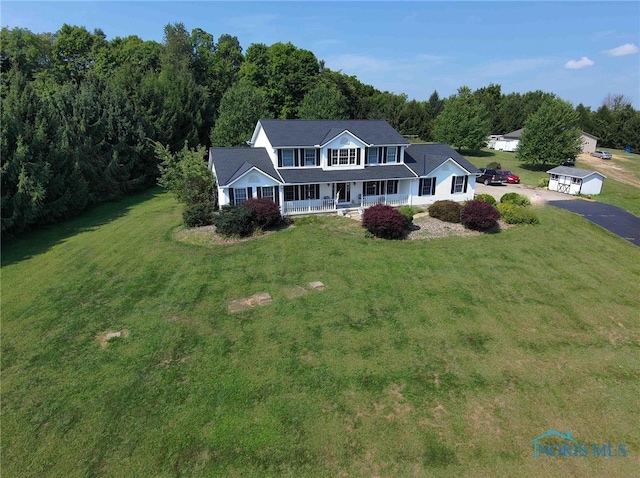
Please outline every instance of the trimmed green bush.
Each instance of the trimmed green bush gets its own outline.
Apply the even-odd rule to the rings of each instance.
[[[485,167],[488,169],[498,169],[498,170],[502,169],[501,164],[498,162],[491,162]]]
[[[494,206],[498,203],[496,200],[492,195],[488,194],[477,194],[474,199],[477,200],[483,201]]]
[[[213,203],[197,203],[195,204],[187,205],[183,212],[183,221],[187,227],[196,227],[205,226],[213,224],[214,208]]]
[[[406,234],[405,227],[407,222],[406,217],[393,207],[381,204],[378,204],[365,210],[362,217],[362,225],[366,228],[368,232],[379,238],[392,239],[401,239]]]
[[[493,205],[481,200],[471,200],[466,203],[462,209],[460,215],[461,221],[464,226],[470,229],[481,231],[487,231],[497,226],[497,222],[500,217],[500,213]]]
[[[253,216],[252,211],[243,205],[239,206],[231,205],[225,205],[220,208],[218,213],[214,218],[214,223],[219,234],[227,236],[238,236],[242,237],[251,235],[254,229]]]
[[[537,183],[537,187],[545,188],[548,187],[549,183],[549,179],[548,177],[540,179]]]
[[[429,206],[428,211],[430,216],[443,221],[454,223],[461,223],[460,214],[463,206],[457,202],[449,200],[441,200],[435,202]]]
[[[530,201],[526,196],[513,192],[507,193],[503,195],[500,202],[503,203],[509,203],[514,204],[520,206],[527,206],[532,205]]]
[[[249,209],[252,213],[252,219],[255,226],[263,229],[275,226],[281,222],[281,215],[279,206],[269,199],[265,198],[252,198],[247,200],[243,204],[243,206]]]
[[[502,220],[509,224],[539,224],[539,219],[537,213],[532,209],[507,202],[505,203],[498,204],[497,208],[501,215]]]
[[[397,209],[406,219],[406,227],[409,228],[413,225],[413,219],[414,215],[422,211],[421,209],[413,206],[402,206]]]

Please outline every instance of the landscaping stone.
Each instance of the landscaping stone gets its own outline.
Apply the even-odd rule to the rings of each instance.
[[[318,281],[313,281],[315,282],[310,282],[309,285],[312,289],[317,290],[322,290],[326,289],[326,287],[322,282]]]

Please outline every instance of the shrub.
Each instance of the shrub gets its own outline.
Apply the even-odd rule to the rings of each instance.
[[[529,199],[527,197],[517,193],[511,192],[512,193],[507,193],[503,195],[500,202],[503,203],[509,203],[514,204],[520,206],[528,206],[531,204]]]
[[[475,200],[478,200],[483,201],[494,206],[498,203],[497,202],[496,200],[492,195],[488,194],[479,194],[475,195]]]
[[[243,204],[243,206],[249,209],[252,213],[252,218],[254,225],[263,229],[277,225],[281,220],[281,215],[279,206],[269,199],[265,198],[254,198],[246,200]]]
[[[498,162],[491,162],[485,167],[488,169],[498,169],[498,170],[502,169],[501,164]]]
[[[362,225],[372,234],[377,237],[388,239],[401,239],[405,234],[405,228],[407,221],[405,217],[397,209],[386,205],[378,204],[365,210],[362,217]]]
[[[539,224],[539,219],[535,211],[525,207],[516,205],[512,203],[502,203],[497,206],[502,218],[507,224]]]
[[[548,187],[549,183],[549,178],[547,177],[539,180],[537,184],[537,187],[545,188]]]
[[[421,212],[421,209],[413,206],[402,206],[397,209],[406,219],[406,227],[409,228],[413,225],[413,218],[416,213]]]
[[[241,237],[250,235],[253,231],[254,227],[251,210],[243,205],[239,206],[229,205],[225,205],[220,208],[218,213],[214,218],[214,223],[218,233],[227,236],[239,236]]]
[[[460,213],[462,209],[462,204],[449,200],[441,200],[435,202],[429,206],[428,211],[430,216],[443,221],[455,223],[460,223]]]
[[[213,224],[213,217],[214,207],[213,203],[197,203],[195,204],[187,205],[183,212],[183,220],[186,226],[191,227],[199,227]]]
[[[481,231],[485,231],[493,228],[497,226],[497,221],[500,217],[499,211],[492,205],[484,201],[478,200],[471,200],[466,203],[462,209],[460,215],[462,224],[467,228]]]

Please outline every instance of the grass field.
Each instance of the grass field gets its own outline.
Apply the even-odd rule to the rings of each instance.
[[[540,226],[516,227],[491,235],[402,242],[366,239],[357,222],[339,217],[307,218],[284,230],[241,243],[208,247],[175,241],[181,210],[170,196],[156,191],[98,208],[82,217],[2,245],[2,477],[355,476],[633,476],[640,467],[640,310],[639,305],[640,249],[576,216],[548,206],[540,210]],[[626,444],[627,457],[534,458],[531,440],[553,428],[583,443]],[[227,301],[261,292],[271,293],[273,304],[229,315]],[[328,288],[291,299],[291,289],[321,280]],[[102,348],[95,339],[100,333],[125,329],[130,333]]]
[[[520,177],[522,183],[535,186],[540,179],[548,178],[547,170],[552,168],[548,166],[531,167],[517,160],[515,153],[485,149],[478,153],[465,153],[465,157],[477,167],[486,167],[489,162],[499,162],[503,169],[510,170]],[[599,201],[617,206],[640,217],[640,188],[629,185],[608,177],[603,184],[602,193],[595,198]],[[607,150],[628,160],[623,162],[614,159],[610,162],[627,171],[631,178],[640,181],[640,155],[627,153],[621,150]],[[588,165],[582,164],[579,159],[576,164],[576,168],[593,169]]]

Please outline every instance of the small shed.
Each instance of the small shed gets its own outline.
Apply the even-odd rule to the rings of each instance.
[[[524,130],[523,128],[503,135],[496,139],[494,145],[494,149],[498,150],[514,152],[517,150],[520,140],[520,138]]]
[[[603,182],[606,176],[596,171],[587,170],[564,166],[559,166],[547,171],[549,175],[549,182],[548,189],[551,190],[573,195],[580,194],[600,194]]]

